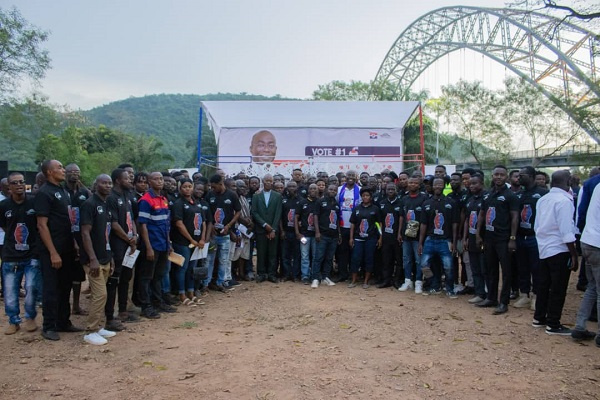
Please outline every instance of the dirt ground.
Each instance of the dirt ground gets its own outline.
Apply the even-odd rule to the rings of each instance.
[[[83,343],[82,334],[63,333],[59,342],[45,342],[38,333],[19,332],[12,336],[0,335],[0,399],[172,399],[179,398],[232,399],[466,399],[584,399],[600,398],[600,350],[593,342],[575,343],[569,338],[546,335],[543,330],[531,327],[532,311],[512,309],[504,316],[493,316],[490,309],[479,309],[468,304],[464,296],[454,300],[439,296],[425,296],[388,289],[349,289],[344,285],[314,289],[298,283],[246,282],[230,294],[212,293],[205,298],[206,305],[195,308],[180,306],[176,314],[163,315],[161,319],[127,324],[127,330],[110,339],[107,346],[93,346]],[[581,296],[572,281],[563,316],[564,324],[573,325]],[[85,317],[74,316],[73,323],[85,327]],[[7,320],[3,317],[0,329],[4,330]]]

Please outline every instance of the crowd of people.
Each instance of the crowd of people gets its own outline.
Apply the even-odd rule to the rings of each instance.
[[[220,169],[208,178],[197,172],[190,177],[188,171],[137,173],[131,164],[122,164],[108,175],[100,174],[88,189],[81,181],[77,164],[62,165],[57,159],[43,162],[31,194],[26,192],[24,174],[12,171],[2,182],[0,225],[4,232],[2,251],[2,288],[8,323],[4,334],[38,330],[35,320],[39,306],[43,315],[42,336],[48,340],[60,340],[59,332],[85,332],[84,341],[99,346],[125,328],[124,324],[141,318],[156,319],[181,307],[198,307],[208,291],[231,292],[244,281],[297,282],[315,288],[345,283],[349,289],[391,288],[428,296],[443,294],[450,300],[469,294],[468,305],[490,309],[496,316],[508,312],[511,300],[514,307],[534,309],[532,324],[551,335],[569,335],[578,340],[592,340],[600,347],[600,336],[587,330],[587,320],[597,320],[600,301],[600,184],[600,169],[594,168],[581,188],[577,177],[562,169],[549,176],[531,167],[510,171],[500,164],[491,170],[491,183],[486,184],[484,171],[468,168],[448,175],[443,165],[436,166],[434,175],[383,170],[379,175],[349,171],[330,176],[322,171],[311,177],[296,168],[288,178],[282,175],[247,176],[242,173],[230,178]],[[583,255],[576,289],[585,291],[573,330],[561,325],[561,316],[571,272],[578,271],[580,251]],[[80,308],[81,282],[89,280],[89,310]],[[70,314],[88,313],[86,329],[71,324]],[[24,320],[20,315],[20,292],[24,297]]]

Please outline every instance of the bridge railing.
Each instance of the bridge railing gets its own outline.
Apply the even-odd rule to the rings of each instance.
[[[559,149],[555,148],[544,148],[536,150],[530,150],[510,152],[508,155],[509,159],[515,160],[520,159],[526,159],[541,158],[549,156],[556,157],[567,157],[577,155],[596,154],[600,154],[600,146],[596,144],[583,144],[579,145],[566,146]]]

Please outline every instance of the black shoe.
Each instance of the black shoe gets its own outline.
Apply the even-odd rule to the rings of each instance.
[[[571,333],[571,337],[575,340],[590,340],[595,338],[596,334],[587,330],[579,331],[581,330],[573,330]]]
[[[551,335],[571,336],[572,332],[571,329],[568,328],[562,325],[557,326],[559,327],[553,327],[547,326],[545,330],[546,334]]]
[[[176,308],[165,303],[161,303],[157,308],[158,311],[163,312],[169,313],[173,313],[177,312],[177,310]]]
[[[272,275],[268,277],[268,280],[273,283],[278,283],[278,279],[274,276],[273,277]]]
[[[388,288],[392,286],[393,285],[389,282],[383,282],[379,284],[375,287],[380,288]]]
[[[532,326],[535,328],[545,327],[546,325],[546,321],[544,320],[538,320],[534,319],[532,322]]]
[[[77,327],[73,325],[68,325],[70,326],[62,327],[59,328],[55,331],[60,332],[67,332],[71,333],[82,332],[84,331],[84,329]]]
[[[61,340],[59,335],[56,331],[48,330],[46,331],[42,331],[41,336],[46,339],[48,340],[55,341]]]
[[[498,305],[497,302],[487,299],[475,305],[478,307],[487,308],[495,307]]]
[[[467,295],[474,294],[475,292],[473,287],[465,286],[464,288],[456,293],[458,295]]]
[[[302,278],[302,282],[304,285],[308,285],[312,283],[311,282],[309,278]]]
[[[595,340],[597,347],[600,347],[600,335],[597,335]]]
[[[256,282],[259,283],[264,282],[266,279],[267,278],[263,275],[258,275],[256,278]]]
[[[508,306],[505,304],[499,304],[495,309],[493,312],[493,315],[500,315],[506,313],[508,310]]]
[[[126,329],[124,325],[118,320],[116,319],[112,319],[114,320],[107,321],[105,325],[105,329],[111,331],[118,332],[122,331]]]
[[[509,297],[510,300],[514,300],[518,298],[519,296],[519,292],[517,291],[511,291],[511,293]]]
[[[142,311],[140,315],[143,317],[150,319],[158,319],[160,318],[160,314],[150,306]]]

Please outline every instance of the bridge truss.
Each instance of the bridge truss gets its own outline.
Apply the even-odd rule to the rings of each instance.
[[[397,39],[383,61],[375,79],[375,86],[390,82],[399,90],[410,88],[420,74],[437,60],[449,53],[461,49],[469,49],[480,53],[503,65],[538,88],[555,104],[564,111],[596,141],[600,144],[600,92],[598,70],[600,59],[600,36],[581,27],[555,17],[535,12],[520,10],[456,6],[438,9],[422,16],[411,24]]]

